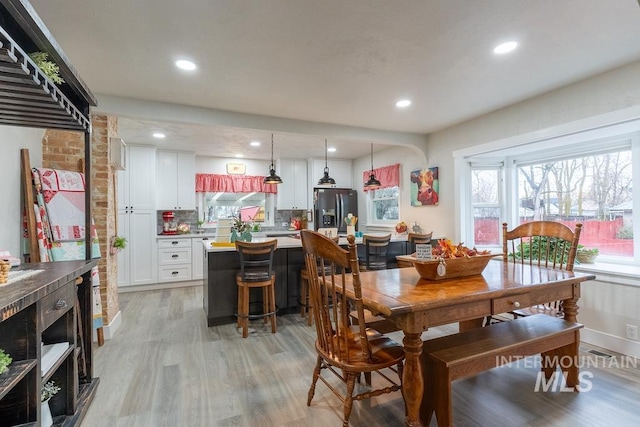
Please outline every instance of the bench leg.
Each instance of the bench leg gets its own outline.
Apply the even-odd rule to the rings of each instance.
[[[424,357],[429,360],[423,362],[425,381],[423,400],[420,410],[420,417],[423,424],[428,426],[434,413],[439,427],[449,427],[453,426],[451,380],[448,369],[429,358]]]
[[[560,366],[563,373],[567,387],[572,387],[574,391],[578,391],[579,377],[579,341],[579,331],[574,331],[575,337],[574,342],[550,351],[541,354],[542,358],[542,370],[545,374],[547,381]]]

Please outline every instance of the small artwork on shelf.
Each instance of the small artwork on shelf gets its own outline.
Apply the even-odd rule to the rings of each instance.
[[[411,206],[430,206],[438,205],[439,201],[439,186],[438,167],[432,167],[411,172],[410,181],[411,179]]]

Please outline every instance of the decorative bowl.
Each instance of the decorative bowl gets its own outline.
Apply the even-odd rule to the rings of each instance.
[[[503,255],[500,253],[491,254],[477,255],[468,257],[448,258],[443,258],[428,260],[421,260],[411,256],[411,261],[421,278],[428,280],[439,280],[476,275],[481,273],[487,265],[491,258]]]

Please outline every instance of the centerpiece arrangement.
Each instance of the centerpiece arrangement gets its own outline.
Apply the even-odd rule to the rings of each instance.
[[[412,256],[413,264],[422,279],[435,280],[468,276],[481,274],[491,258],[502,254],[494,254],[487,250],[479,250],[475,248],[469,248],[460,243],[456,245],[451,240],[445,239],[439,239],[436,245],[432,245],[431,259],[420,259]]]
[[[252,242],[252,236],[251,232],[252,226],[251,222],[243,221],[240,216],[234,218],[233,223],[231,238],[231,242],[235,242],[236,240],[248,242]]]

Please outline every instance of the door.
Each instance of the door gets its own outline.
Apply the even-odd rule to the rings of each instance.
[[[358,217],[357,206],[357,194],[355,190],[339,190],[336,196],[337,202],[337,224],[339,233],[346,233],[346,224],[344,220],[348,215],[350,213],[355,216]]]

